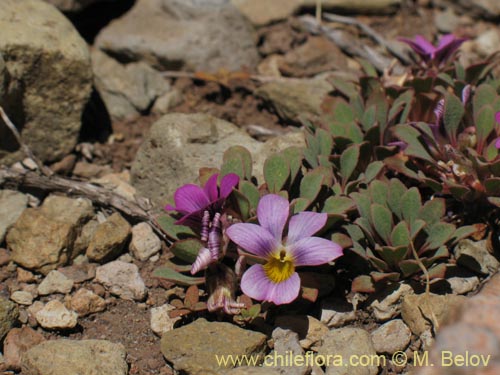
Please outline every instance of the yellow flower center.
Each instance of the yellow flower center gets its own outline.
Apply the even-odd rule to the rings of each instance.
[[[285,249],[281,248],[278,252],[272,254],[267,263],[263,267],[266,274],[269,279],[274,283],[279,283],[284,281],[291,277],[295,270],[293,259],[290,255],[288,255]]]

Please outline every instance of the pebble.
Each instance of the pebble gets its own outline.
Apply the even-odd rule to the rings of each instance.
[[[153,332],[159,336],[160,336],[164,333],[173,329],[176,322],[180,320],[180,317],[171,318],[169,315],[169,311],[175,310],[175,307],[167,303],[159,307],[151,308],[150,325]]]
[[[10,258],[10,252],[5,249],[1,248],[0,249],[0,267],[5,265],[9,263],[11,259]]]
[[[55,340],[46,341],[30,349],[22,357],[22,363],[23,373],[32,374],[49,375],[66,375],[70,374],[87,375],[126,375],[128,372],[128,366],[126,360],[126,352],[123,345],[104,340],[77,340],[59,339]]]
[[[329,330],[327,326],[322,322],[315,318],[310,316],[286,315],[276,317],[275,322],[275,326],[285,329],[290,329],[298,334],[302,348],[308,349],[321,342],[322,338]]]
[[[0,215],[0,243],[2,243],[4,239],[8,229],[14,224],[22,213],[27,207],[28,200],[27,196],[19,192],[11,190],[0,190],[0,212],[2,212],[2,215]]]
[[[24,291],[16,291],[11,294],[11,295],[10,299],[15,302],[21,305],[31,305],[33,302],[33,296],[30,292]]]
[[[84,288],[80,288],[73,296],[72,295],[70,304],[72,309],[81,317],[97,312],[104,311],[106,307],[106,301],[101,297],[89,290]]]
[[[479,286],[480,280],[476,275],[471,277],[455,277],[447,278],[446,280],[449,284],[453,294],[462,295],[474,290]]]
[[[110,259],[113,259],[120,255],[130,235],[130,224],[118,213],[114,213],[103,223],[99,224],[89,245],[86,251],[86,255],[90,260],[98,262],[104,262]]]
[[[132,228],[132,239],[129,248],[134,257],[139,260],[144,261],[148,259],[159,252],[161,248],[161,242],[157,235],[153,231],[150,225],[146,223],[139,223]]]
[[[356,313],[353,308],[351,304],[344,300],[339,298],[328,298],[323,300],[321,304],[321,314],[320,321],[330,327],[338,328],[346,325],[351,322],[356,320]]]
[[[370,305],[370,307],[376,320],[380,322],[382,321],[386,321],[395,317],[400,314],[401,308],[401,303],[404,297],[404,296],[413,294],[414,292],[410,285],[404,284],[397,284],[397,285],[385,291],[383,296],[373,297],[373,301]]]
[[[410,342],[411,336],[411,332],[407,325],[400,319],[395,319],[384,324],[371,333],[372,342],[377,353],[389,354],[391,355],[398,351],[404,351]]]
[[[138,268],[135,264],[127,263],[118,260],[106,264],[97,268],[95,281],[101,284],[107,288],[111,294],[113,294],[123,299],[141,301],[146,297],[147,291],[144,282],[140,276]]]
[[[73,287],[73,280],[69,279],[62,273],[56,270],[49,272],[48,274],[40,284],[38,287],[38,293],[41,295],[48,295],[54,293],[59,293],[66,294],[70,293]]]
[[[0,343],[6,335],[15,324],[19,315],[19,311],[16,305],[10,301],[0,296]]]
[[[21,371],[21,358],[23,354],[31,348],[45,341],[44,335],[28,327],[23,327],[21,328],[14,328],[10,330],[5,339],[3,346],[6,368],[15,371]]]
[[[97,265],[94,263],[83,263],[79,264],[74,264],[70,266],[58,269],[59,272],[63,274],[67,278],[73,281],[74,283],[79,284],[89,280],[92,280],[95,276],[96,269]]]
[[[38,311],[35,315],[37,321],[43,328],[50,329],[69,329],[74,328],[77,324],[77,320],[78,316],[76,312],[68,310],[64,305],[64,304],[57,300],[52,300],[47,303],[42,309]]]
[[[278,327],[273,330],[272,334],[272,338],[274,341],[274,350],[269,354],[272,356],[280,356],[287,357],[285,356],[304,357],[304,352],[299,342],[299,335],[291,330]],[[279,369],[284,373],[292,375],[302,375],[309,374],[311,369],[308,365],[304,364],[300,366],[292,364],[292,366],[285,363],[281,363],[277,360],[273,367]]]
[[[16,271],[17,275],[17,281],[21,283],[32,283],[36,281],[37,279],[35,275],[31,272],[20,267],[17,267]]]
[[[486,240],[475,242],[468,239],[460,241],[455,248],[454,251],[458,264],[475,272],[486,275],[495,273],[500,268],[500,262],[492,255],[491,255],[487,249]]]

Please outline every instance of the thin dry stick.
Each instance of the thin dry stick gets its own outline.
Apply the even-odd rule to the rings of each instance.
[[[9,118],[2,107],[0,105],[0,115],[3,120],[7,126],[11,131],[16,139],[16,140],[27,157],[34,161],[39,170],[45,175],[50,176],[53,172],[49,168],[45,167],[41,161],[35,156],[31,150],[22,140],[21,136],[16,127],[13,123]]]
[[[329,13],[323,13],[323,17],[329,21],[350,25],[353,25],[357,27],[361,30],[368,36],[377,43],[383,46],[387,51],[391,53],[402,62],[406,64],[410,64],[411,60],[407,54],[402,53],[396,49],[383,37],[373,29],[369,26],[351,17],[342,16]]]

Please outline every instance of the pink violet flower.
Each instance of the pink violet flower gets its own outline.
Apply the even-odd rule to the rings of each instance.
[[[167,211],[174,210],[183,215],[175,224],[186,225],[193,224],[198,225],[201,223],[205,211],[209,211],[211,218],[216,212],[220,212],[225,200],[230,194],[232,190],[239,182],[239,176],[233,173],[225,175],[221,180],[219,189],[217,185],[217,181],[219,174],[215,174],[210,177],[203,188],[194,184],[186,184],[176,190],[174,197],[175,207],[168,204],[165,208]]]
[[[247,295],[256,300],[272,302],[277,305],[289,303],[298,297],[300,290],[300,277],[294,268],[302,266],[313,266],[328,263],[342,255],[342,247],[334,242],[321,238],[312,236],[326,225],[327,213],[301,212],[291,217],[289,221],[287,237],[283,238],[283,233],[289,217],[289,205],[288,200],[278,195],[270,194],[261,198],[257,208],[257,215],[260,225],[248,223],[239,223],[231,225],[226,231],[227,236],[241,248],[265,261],[265,264],[254,264],[243,274],[241,282],[241,289]]]
[[[500,125],[500,111],[495,113],[495,120],[498,125]],[[500,137],[497,137],[495,141],[495,148],[500,149]]]
[[[399,40],[409,45],[420,57],[426,64],[431,62],[439,66],[445,63],[461,45],[467,39],[463,38],[457,38],[452,34],[447,34],[442,36],[439,40],[437,47],[435,46],[424,37],[422,35],[418,35],[413,39],[403,38],[399,38]]]

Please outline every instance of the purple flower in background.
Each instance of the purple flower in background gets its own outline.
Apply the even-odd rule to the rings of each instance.
[[[500,125],[500,111],[495,113],[495,119],[498,126],[499,125]],[[495,147],[498,149],[500,149],[500,137],[498,137],[495,141]],[[498,134],[498,127],[497,125],[497,132]]]
[[[406,38],[399,38],[399,40],[408,44],[420,57],[425,63],[433,63],[438,66],[440,66],[446,62],[461,45],[466,39],[464,38],[457,38],[452,34],[446,34],[441,37],[438,43],[437,47],[430,43],[426,38],[421,35],[417,35],[413,40]]]
[[[296,299],[300,291],[300,279],[295,267],[320,265],[331,261],[342,255],[342,250],[341,246],[331,241],[321,238],[312,236],[326,224],[327,218],[327,213],[301,212],[291,217],[288,227],[288,236],[283,239],[283,232],[289,216],[289,205],[288,200],[278,195],[269,194],[261,198],[257,208],[257,215],[260,225],[248,223],[239,223],[231,225],[226,231],[227,236],[241,248],[264,260],[265,264],[256,264],[250,267],[244,274],[241,281],[241,288],[244,293],[257,300],[273,302],[278,305],[289,303]]]
[[[225,175],[221,180],[219,189],[217,185],[217,181],[219,174],[215,174],[210,177],[203,188],[193,184],[187,184],[177,189],[174,195],[175,207],[169,204],[164,208],[167,210],[175,210],[184,216],[176,222],[176,224],[186,225],[193,224],[198,224],[202,221],[205,211],[209,211],[209,216],[213,216],[215,212],[219,212],[222,208],[224,201],[228,197],[232,190],[239,182],[239,176],[233,173]]]

